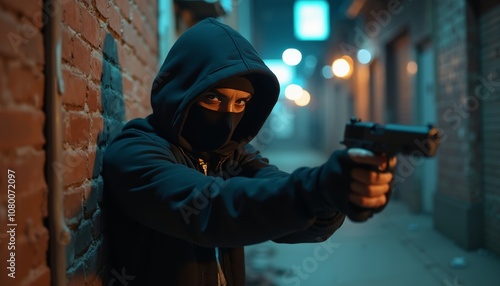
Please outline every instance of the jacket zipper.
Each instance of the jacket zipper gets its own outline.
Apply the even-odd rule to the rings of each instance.
[[[203,159],[199,158],[198,157],[199,164],[202,168],[205,176],[209,175],[208,174],[208,165]]]
[[[215,259],[218,260],[217,264],[220,263],[220,266],[222,270],[222,272],[224,276],[223,277],[219,277],[219,279],[223,279],[226,283],[222,285],[227,285],[227,282],[224,270],[224,262],[225,258],[224,257],[223,251],[220,247],[215,249],[218,253],[219,259]],[[208,174],[208,163],[203,160],[202,158],[198,158],[198,162],[202,169],[205,176],[209,175]],[[223,163],[228,159],[224,158],[217,163],[215,171],[217,171],[222,168],[221,167]]]
[[[209,175],[208,174],[208,163],[203,160],[202,158],[198,158],[198,162],[202,169],[205,176]],[[220,172],[221,170],[221,168],[222,164],[229,158],[225,157],[227,158],[224,158],[217,163],[215,170],[215,172]],[[221,174],[222,176],[222,173]]]

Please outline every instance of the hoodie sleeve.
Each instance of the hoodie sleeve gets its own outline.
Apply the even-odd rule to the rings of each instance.
[[[322,212],[315,215],[313,223],[308,227],[306,229],[297,231],[275,239],[273,241],[280,243],[293,243],[316,242],[320,242],[329,238],[343,223],[345,219],[345,215],[340,212]],[[252,145],[248,144],[245,148],[245,155],[243,161],[243,173],[244,175],[256,178],[272,178],[285,177],[291,175],[288,173],[280,170],[277,166],[269,164],[269,160],[261,155],[259,151],[255,149]]]
[[[166,141],[161,142],[149,134],[135,130],[130,130],[121,134],[107,149],[104,156],[103,173],[105,189],[113,204],[125,214],[149,228],[203,246],[237,247],[280,238],[289,234],[301,232],[315,225],[315,214],[327,209],[331,214],[335,208],[331,198],[327,198],[320,190],[331,184],[347,184],[341,181],[342,174],[335,175],[339,170],[338,166],[329,167],[327,171],[324,167],[312,168],[302,168],[288,175],[273,176],[235,177],[226,180],[217,177],[205,176],[198,171],[176,162],[175,156],[165,145]]]

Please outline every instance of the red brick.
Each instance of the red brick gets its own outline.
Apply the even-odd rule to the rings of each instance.
[[[48,233],[45,227],[37,227],[29,226],[26,231],[20,229],[20,223],[16,230],[16,248],[15,252],[16,256],[16,278],[12,279],[7,276],[7,267],[0,267],[0,281],[1,285],[45,285],[43,284],[31,284],[32,281],[37,280],[37,275],[42,275],[41,270],[42,268],[46,267],[45,264],[48,246]],[[0,253],[1,257],[7,257],[8,253],[6,247],[0,247]],[[1,231],[3,235],[7,230],[2,227]],[[29,221],[22,223],[25,225],[31,225]],[[11,284],[13,281],[19,281],[15,284]],[[40,221],[42,218],[38,218]]]
[[[62,5],[63,9],[62,15],[63,23],[67,24],[70,27],[75,31],[77,31],[77,32],[81,30],[81,14],[83,9],[82,8],[80,4],[75,0],[71,0],[73,1],[67,1]]]
[[[0,106],[7,106],[9,101],[11,101],[9,96],[7,93],[6,85],[5,84],[7,81],[7,76],[6,67],[4,66],[4,62],[3,57],[0,56]]]
[[[62,25],[61,30],[61,34],[62,40],[61,38],[62,44],[62,59],[72,64],[73,66],[73,59],[72,55],[73,45],[73,36],[68,27],[69,26]]]
[[[155,29],[147,29],[147,30],[143,35],[144,38],[148,46],[155,55],[157,55],[158,51],[158,46],[157,30]]]
[[[82,218],[83,214],[83,196],[85,191],[85,187],[79,186],[74,188],[70,188],[64,192],[64,212],[65,218],[71,221],[75,220],[78,221]]]
[[[148,6],[149,6],[150,10],[155,11],[157,10],[158,6],[157,7],[158,2],[154,0],[148,0],[146,1]]]
[[[6,150],[29,145],[38,147],[44,144],[45,140],[43,132],[45,116],[40,110],[12,109],[0,109],[0,132],[1,136],[0,145],[0,150]]]
[[[108,18],[108,12],[109,2],[111,1],[105,0],[96,0],[96,5],[95,3],[98,12],[106,19]]]
[[[143,64],[139,61],[135,55],[133,55],[129,58],[129,62],[128,67],[130,73],[134,79],[139,79],[140,81],[144,75],[144,69]]]
[[[0,161],[0,170],[7,172],[7,170],[15,171],[15,184],[16,198],[16,220],[20,228],[25,226],[26,217],[32,216],[33,217],[43,217],[47,216],[47,191],[44,173],[44,165],[45,163],[43,151],[39,151],[40,157],[35,154],[28,156],[24,156],[20,158],[17,156],[5,158],[5,160]],[[6,223],[7,218],[5,212],[0,213],[0,233],[6,233],[1,229]],[[7,203],[7,195],[0,198],[0,210],[6,207]],[[43,226],[43,222],[41,220],[31,219],[33,225]],[[0,186],[3,190],[7,190],[7,184],[6,180],[1,180]],[[31,208],[35,202],[37,208]],[[0,235],[0,241],[3,239]]]
[[[90,122],[90,118],[88,114],[84,112],[78,111],[68,111],[65,115],[64,141],[74,147],[86,147],[89,143]]]
[[[28,63],[34,65],[34,64],[42,66],[44,62],[44,51],[43,36],[39,30],[38,33],[34,34],[33,36],[29,38],[25,45],[22,46],[22,58]]]
[[[148,3],[144,0],[135,0],[135,2],[138,8],[141,12],[142,14],[147,15],[148,15],[149,9]]]
[[[130,7],[129,0],[115,0],[115,3],[117,7],[118,7],[122,14],[125,18],[126,19],[130,19]]]
[[[20,24],[17,19],[10,14],[5,13],[4,11],[0,11],[0,27],[2,31],[2,35],[5,35],[5,37],[0,43],[0,54],[10,57],[14,57],[19,56],[22,50],[22,46],[25,45],[28,40],[20,31],[19,28]]]
[[[132,10],[131,8],[132,14],[132,23],[135,28],[138,32],[139,35],[142,35],[146,29],[144,28],[144,24],[142,15],[141,14],[137,9],[133,8]]]
[[[58,179],[63,181],[65,186],[80,184],[87,178],[87,168],[88,158],[87,153],[81,150],[64,150],[63,153],[63,162],[54,164],[53,167],[56,171]]]
[[[143,83],[139,83],[138,85],[135,93],[137,101],[142,103],[144,102],[148,102],[149,104],[150,96],[150,85],[146,85]]]
[[[39,15],[42,11],[42,1],[40,0],[2,0],[3,4],[17,12],[21,13],[22,15],[30,20],[35,17],[38,17]]]
[[[158,10],[156,9],[152,11],[150,10],[146,15],[145,13],[146,20],[149,25],[149,28],[152,29],[156,30],[155,26],[156,27],[158,27]]]
[[[136,42],[138,42],[138,36],[132,24],[127,23],[129,22],[123,21],[122,20],[123,28],[123,39],[127,45],[128,44],[132,49],[135,49]]]
[[[33,106],[38,109],[42,107],[44,99],[44,75],[41,70],[19,65],[19,61],[9,65],[7,75],[8,87],[11,95],[15,103],[22,104],[27,104]],[[29,84],[25,83],[29,82]]]
[[[112,6],[109,10],[109,27],[119,35],[121,35],[121,26],[122,28],[121,21],[121,16],[119,12],[116,8]]]
[[[90,84],[89,86],[87,100],[87,106],[89,110],[89,112],[97,112],[95,111],[102,113],[102,102],[101,91],[100,87],[93,85],[95,84]]]
[[[93,140],[93,142],[98,142],[100,134],[103,132],[104,126],[103,117],[99,115],[96,115],[92,117],[91,133],[90,131],[90,133]],[[91,164],[88,165],[92,166]]]
[[[126,68],[128,66],[129,58],[132,54],[133,53],[130,48],[125,46],[126,45],[118,45],[117,48],[119,63],[119,64],[122,68],[126,74],[128,72]]]
[[[91,70],[90,73],[91,79],[95,82],[100,82],[102,75],[102,62],[103,58],[102,53],[100,54],[94,51],[91,55],[90,62],[90,66]]]
[[[100,32],[100,24],[98,19],[88,11],[83,9],[82,14],[82,27],[81,31],[83,38],[85,38],[93,47],[97,48],[99,47],[101,42],[100,35],[99,30]]]
[[[92,50],[88,44],[78,37],[75,37],[73,42],[72,49],[73,65],[78,69],[85,75],[89,75],[91,71],[90,65],[91,59],[91,52]]]
[[[25,283],[25,285],[32,285],[49,286],[51,282],[51,274],[50,270],[47,266],[43,265],[32,270],[30,275],[28,279],[30,279],[30,282]]]
[[[16,221],[18,224],[18,233],[31,233],[34,228],[44,228],[43,222],[43,218],[47,215],[48,201],[47,193],[48,194],[47,188],[43,190],[33,191],[22,196],[16,198]]]
[[[87,168],[88,174],[88,178],[91,179],[92,179],[99,176],[99,174],[98,172],[96,176],[93,176],[94,171],[96,168],[100,168],[99,161],[97,164],[99,165],[96,165],[96,160],[99,158],[96,158],[96,151],[94,147],[88,151],[88,170]],[[85,200],[88,200],[88,192],[86,192],[84,196]],[[95,148],[95,143],[98,143],[96,142],[95,141],[94,146]]]
[[[125,94],[130,95],[134,93],[135,92],[134,87],[134,82],[129,79],[129,77],[126,76],[122,77],[123,91],[124,96]]]
[[[15,171],[16,177],[16,192],[19,197],[21,197],[25,194],[30,194],[34,192],[43,192],[47,187],[45,176],[44,167],[46,162],[45,151],[34,151],[34,150],[23,156],[18,156],[8,159],[4,168]]]
[[[87,81],[83,77],[82,75],[78,75],[67,69],[63,70],[63,75],[65,86],[65,90],[62,97],[62,102],[65,104],[78,107],[83,108],[86,100]]]

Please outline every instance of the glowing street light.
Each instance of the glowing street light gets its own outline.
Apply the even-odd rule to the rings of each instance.
[[[348,56],[342,56],[344,57],[335,60],[332,64],[332,69],[333,73],[336,77],[343,78],[349,78],[352,73],[352,59]]]
[[[287,65],[294,66],[298,65],[301,61],[302,59],[302,55],[300,51],[296,49],[292,48],[288,48],[290,49],[286,49],[282,54],[283,63],[284,61]]]

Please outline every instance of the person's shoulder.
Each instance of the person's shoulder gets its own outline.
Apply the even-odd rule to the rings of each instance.
[[[172,145],[170,142],[160,135],[159,131],[152,126],[147,119],[141,118],[136,118],[131,120],[125,124],[120,132],[114,136],[107,149],[119,147],[126,147],[130,148],[136,145],[141,149],[146,148],[150,148],[171,149]]]

